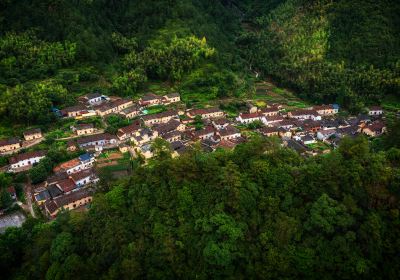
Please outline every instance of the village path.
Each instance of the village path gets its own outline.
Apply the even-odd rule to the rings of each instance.
[[[25,194],[26,202],[27,209],[24,207],[22,207],[26,209],[24,210],[28,210],[31,214],[33,218],[36,218],[36,215],[33,209],[32,200],[32,187],[30,179],[29,179],[28,183],[25,186],[24,190]]]
[[[104,133],[105,130],[103,129],[99,129],[95,132],[90,134],[80,135],[76,135],[68,137],[54,139],[57,141],[60,141],[73,139],[87,136],[95,135]]]

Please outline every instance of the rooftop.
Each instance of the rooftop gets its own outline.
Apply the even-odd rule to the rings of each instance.
[[[39,157],[43,157],[47,154],[46,153],[45,151],[31,151],[33,152],[28,152],[16,155],[16,156],[10,158],[9,160],[10,164],[13,164],[21,161],[26,160],[33,158]]]

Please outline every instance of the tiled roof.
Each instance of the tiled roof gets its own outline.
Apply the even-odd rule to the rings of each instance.
[[[77,139],[77,143],[80,145],[88,143],[93,142],[104,140],[110,140],[115,139],[116,141],[116,137],[115,136],[108,133],[103,133],[101,134],[97,134],[84,137]]]
[[[0,146],[12,145],[15,144],[20,143],[20,139],[14,137],[12,138],[11,138],[0,140]]]
[[[36,134],[41,133],[41,129],[39,128],[34,129],[27,130],[22,134],[25,136],[32,135]]]
[[[79,159],[78,158],[74,158],[74,159],[68,161],[60,164],[53,168],[53,171],[56,172],[57,172],[69,169],[79,165],[81,163]]]
[[[218,131],[218,133],[222,136],[226,136],[235,134],[239,133],[239,130],[234,127],[230,125],[227,126],[227,127]]]
[[[71,174],[70,176],[72,180],[76,183],[78,181],[84,179],[93,175],[94,175],[93,171],[89,169],[90,170],[85,170],[75,173]]]
[[[47,154],[46,153],[45,151],[31,151],[33,152],[28,152],[21,154],[19,154],[9,159],[10,164],[13,164],[21,161],[26,160],[33,158],[39,157],[43,157]]]
[[[75,182],[72,179],[69,178],[62,180],[56,183],[60,188],[65,193],[69,192],[76,188]]]

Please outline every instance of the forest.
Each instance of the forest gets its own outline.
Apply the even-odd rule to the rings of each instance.
[[[291,88],[300,96],[316,103],[337,103],[354,113],[362,111],[367,105],[378,104],[387,98],[398,102],[400,63],[400,5],[398,1],[347,0],[333,1],[275,0],[267,1],[251,0],[221,1],[201,0],[165,1],[161,0],[141,1],[66,0],[52,1],[48,0],[16,1],[7,0],[0,3],[0,8],[4,13],[0,20],[0,117],[16,123],[44,123],[51,119],[49,107],[62,107],[70,105],[75,95],[97,90],[123,96],[135,96],[146,90],[150,82],[165,82],[180,91],[188,102],[198,99],[213,99],[247,96],[253,92],[255,79],[270,79],[283,86]],[[18,104],[18,108],[11,108],[10,104]]]
[[[121,180],[97,193],[89,213],[75,212],[65,213],[49,224],[32,218],[20,228],[11,229],[0,237],[0,265],[3,277],[18,279],[191,279],[229,278],[242,279],[254,278],[273,279],[279,278],[294,279],[304,278],[311,279],[396,279],[400,269],[398,260],[400,227],[399,226],[400,150],[394,147],[384,151],[373,151],[365,138],[361,137],[354,140],[347,139],[338,150],[326,155],[305,159],[293,151],[279,146],[275,141],[258,138],[239,146],[233,151],[221,150],[207,155],[196,148],[183,156],[173,160],[165,150],[159,150],[153,162],[147,166],[136,166],[132,177]]]

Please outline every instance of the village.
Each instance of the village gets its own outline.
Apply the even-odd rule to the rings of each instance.
[[[280,139],[281,145],[292,149],[304,156],[312,156],[327,153],[339,146],[344,136],[355,137],[361,133],[369,137],[377,137],[386,132],[384,112],[380,106],[371,106],[365,115],[341,117],[339,105],[335,104],[311,106],[304,108],[290,109],[284,104],[270,102],[257,107],[257,103],[247,100],[245,108],[235,115],[229,114],[217,106],[206,106],[202,108],[187,108],[181,98],[180,94],[175,92],[163,95],[148,93],[137,100],[105,95],[96,92],[79,97],[75,106],[53,111],[61,119],[70,120],[75,123],[69,127],[69,134],[60,140],[65,141],[69,152],[81,151],[79,156],[54,167],[51,175],[43,183],[26,185],[25,192],[28,205],[36,204],[45,216],[51,219],[56,217],[61,210],[84,209],[92,200],[96,185],[99,181],[98,170],[101,166],[108,165],[110,155],[117,159],[126,158],[140,158],[146,162],[152,159],[153,153],[152,145],[158,137],[170,143],[172,157],[178,157],[197,143],[204,151],[212,152],[219,148],[232,149],[237,145],[246,141],[255,135]],[[0,154],[9,156],[8,165],[2,168],[4,172],[15,174],[28,171],[46,157],[46,150],[25,150],[40,143],[47,136],[38,128],[24,131],[23,139],[11,138],[0,140]],[[117,128],[116,133],[112,134],[90,122],[85,121],[98,117],[101,123],[107,126],[105,119],[110,116],[117,116],[124,119],[128,125]],[[11,186],[8,190],[11,196],[16,199],[15,189]]]

